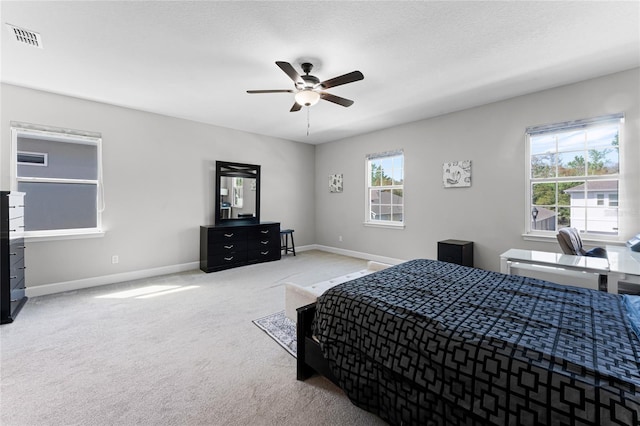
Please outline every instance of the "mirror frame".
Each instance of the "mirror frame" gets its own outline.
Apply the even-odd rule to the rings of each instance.
[[[227,224],[251,224],[260,222],[260,182],[261,166],[249,164],[221,161],[216,161],[216,173],[215,177],[216,181],[215,198],[215,210],[214,217],[216,225]],[[225,176],[229,177],[256,178],[255,203],[255,216],[248,218],[235,218],[221,219],[220,190],[220,179]]]

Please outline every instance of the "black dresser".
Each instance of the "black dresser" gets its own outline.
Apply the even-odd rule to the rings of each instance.
[[[240,224],[236,223],[200,226],[200,269],[207,273],[250,264],[277,260],[281,259],[280,240],[280,223],[274,222],[267,222]]]
[[[24,241],[22,237],[24,230],[24,193],[1,191],[0,197],[0,324],[12,323],[27,300],[25,292],[24,259]]]

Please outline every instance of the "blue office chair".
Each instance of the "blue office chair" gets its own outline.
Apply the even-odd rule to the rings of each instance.
[[[564,254],[569,254],[573,255],[594,257],[607,258],[607,253],[605,249],[600,247],[597,247],[587,251],[583,248],[583,244],[579,232],[576,228],[569,227],[560,229],[557,235],[558,242]]]

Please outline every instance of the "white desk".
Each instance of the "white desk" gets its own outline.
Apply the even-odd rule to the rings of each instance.
[[[616,293],[618,292],[619,283],[629,284],[633,287],[640,289],[640,252],[634,252],[625,246],[606,246],[608,256],[610,272],[608,278],[609,292]]]
[[[578,284],[584,287],[598,289],[598,282],[601,282],[603,277],[607,277],[607,291],[617,294],[620,283],[633,287],[637,285],[640,290],[640,253],[634,252],[624,246],[606,246],[609,259],[581,256],[576,256],[557,253],[516,249],[511,249],[500,255],[501,273],[522,275],[546,280],[563,284],[574,285]]]
[[[608,259],[591,257],[569,255],[557,253],[517,249],[511,249],[500,255],[501,273],[519,275],[546,280],[561,284],[585,287],[598,290],[601,283],[607,279],[610,269]]]

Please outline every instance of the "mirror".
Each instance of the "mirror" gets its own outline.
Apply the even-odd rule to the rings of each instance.
[[[242,221],[248,223],[258,223],[260,206],[260,165],[216,161],[216,195],[215,224]]]

